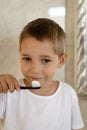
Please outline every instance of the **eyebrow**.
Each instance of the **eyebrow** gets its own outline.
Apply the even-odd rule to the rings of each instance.
[[[27,54],[21,54],[21,56],[30,56]]]
[[[42,55],[39,57],[44,58],[51,58],[52,60],[52,57],[47,55]]]
[[[40,55],[41,58],[51,58],[52,60],[52,57],[48,55]],[[26,56],[30,57],[31,56],[27,54],[23,54],[20,56]]]

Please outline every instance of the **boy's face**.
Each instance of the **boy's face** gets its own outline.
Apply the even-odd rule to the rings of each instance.
[[[22,41],[20,53],[21,61],[20,59],[21,63],[21,70],[24,76],[30,85],[33,80],[36,80],[40,82],[41,84],[41,86],[51,85],[53,77],[54,76],[57,69],[57,68],[62,66],[61,61],[55,53],[53,49],[53,45],[47,40],[40,41],[32,37],[28,38],[26,38]]]

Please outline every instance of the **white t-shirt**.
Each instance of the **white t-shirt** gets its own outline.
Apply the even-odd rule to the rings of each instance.
[[[68,85],[62,82],[60,82],[57,90],[53,95],[47,96],[41,96],[34,94],[28,90],[20,90],[20,92],[14,91],[16,92],[12,93],[9,92],[6,94],[1,93],[0,96],[0,115],[1,123],[2,127],[1,130],[64,130],[79,129],[83,127],[84,125],[82,120],[78,103],[78,100],[75,91]],[[21,84],[24,85],[23,81],[22,80]]]

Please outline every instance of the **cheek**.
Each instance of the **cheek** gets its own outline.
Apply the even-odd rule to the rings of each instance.
[[[20,66],[22,74],[25,76],[27,75],[27,71],[28,71],[27,67],[25,67],[25,65],[21,63]]]
[[[47,68],[49,69],[45,70],[45,75],[46,73],[47,77],[53,77],[55,74],[57,70],[57,68]]]

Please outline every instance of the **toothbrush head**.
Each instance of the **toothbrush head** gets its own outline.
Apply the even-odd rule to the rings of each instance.
[[[40,89],[41,87],[40,82],[38,81],[32,81],[32,86],[20,86],[20,88],[24,90],[29,89]]]
[[[32,87],[35,88],[40,88],[41,86],[39,81],[32,81]]]

